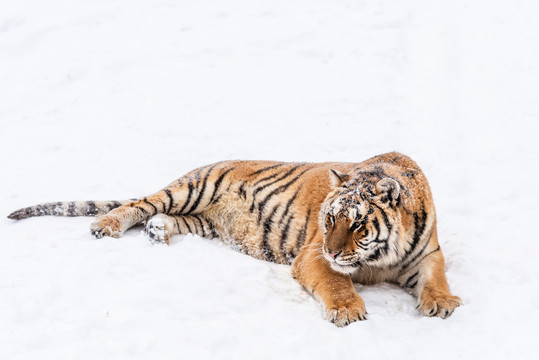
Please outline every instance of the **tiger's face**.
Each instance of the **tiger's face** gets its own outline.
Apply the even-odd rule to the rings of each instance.
[[[396,209],[397,200],[399,195],[399,186],[394,179],[381,179],[374,189],[360,187],[352,188],[340,187],[335,190],[332,196],[325,201],[321,212],[321,222],[323,221],[324,238],[323,245],[323,254],[334,270],[344,273],[352,273],[364,265],[382,265],[389,262],[393,249],[395,249],[399,226],[395,221],[398,217]]]

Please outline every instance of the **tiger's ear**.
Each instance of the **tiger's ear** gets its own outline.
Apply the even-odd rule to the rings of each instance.
[[[376,185],[376,189],[378,198],[382,203],[387,204],[391,206],[396,206],[400,195],[400,185],[394,179],[388,178],[384,178],[379,181]]]
[[[336,188],[340,186],[343,183],[349,180],[350,179],[350,175],[342,173],[336,170],[330,168],[329,172],[330,184],[332,188]]]

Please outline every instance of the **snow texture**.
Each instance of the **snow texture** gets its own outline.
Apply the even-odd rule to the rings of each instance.
[[[2,165],[0,219],[0,359],[8,359],[442,359],[538,359],[539,309],[537,210],[539,83],[538,1],[346,0],[320,1],[298,0],[249,1],[8,0],[0,2],[0,153]],[[416,300],[399,288],[386,284],[356,287],[366,302],[370,320],[339,329],[325,320],[320,305],[290,278],[289,267],[254,260],[217,241],[190,235],[172,237],[170,246],[152,246],[139,227],[119,239],[92,239],[89,229],[92,218],[34,218],[18,222],[4,218],[14,209],[46,201],[126,199],[151,194],[193,168],[224,159],[268,159],[298,161],[359,161],[393,149],[408,154],[420,164],[430,181],[437,207],[439,234],[451,290],[465,302],[448,320],[422,317],[416,309]]]

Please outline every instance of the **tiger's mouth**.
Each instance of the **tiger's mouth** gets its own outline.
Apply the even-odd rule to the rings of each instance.
[[[342,273],[347,274],[351,274],[361,268],[361,262],[358,261],[354,263],[348,264],[340,264],[334,261],[330,263],[331,268],[336,271]]]
[[[344,263],[335,261],[335,265],[345,268],[351,267],[352,268],[358,268],[362,266],[363,262],[364,261],[358,260],[354,261]]]
[[[332,269],[338,272],[350,274],[363,266],[364,261],[358,258],[347,260],[334,259],[325,253],[324,256],[329,263]]]

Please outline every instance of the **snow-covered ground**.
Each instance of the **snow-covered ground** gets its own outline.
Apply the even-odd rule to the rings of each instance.
[[[538,359],[539,309],[537,202],[539,111],[539,5],[538,1],[348,0],[321,1],[303,0],[246,1],[110,0],[5,0],[0,3],[0,145],[1,168],[0,237],[0,359],[359,359]],[[447,275],[453,292],[465,301],[448,320],[420,317],[414,298],[392,285],[356,286],[368,306],[369,320],[340,329],[324,320],[320,305],[290,278],[288,267],[255,260],[214,241],[189,235],[174,237],[170,246],[152,246],[137,228],[120,239],[92,239],[89,230],[90,218],[37,218],[16,222],[4,218],[14,209],[44,201],[131,198],[154,192],[194,167],[224,159],[265,159],[311,161],[358,161],[393,149],[409,154],[421,165],[431,183],[438,212],[439,236],[447,261]]]

